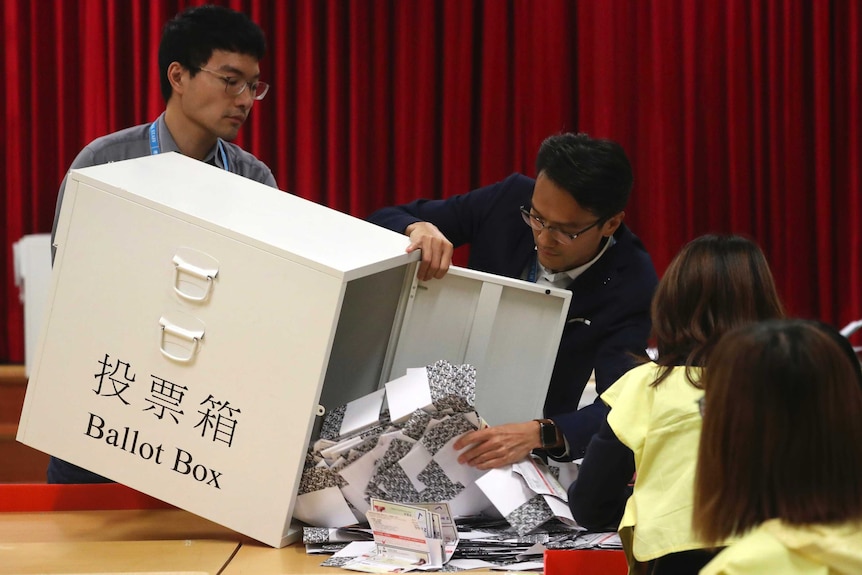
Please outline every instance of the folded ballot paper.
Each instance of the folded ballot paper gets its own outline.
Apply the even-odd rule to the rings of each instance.
[[[348,561],[339,562],[340,566],[353,570],[373,573],[398,571],[404,572],[416,569],[440,569],[452,556],[458,544],[458,533],[446,503],[408,505],[372,498],[372,509],[366,515],[373,537],[374,547],[369,546],[360,554]]]
[[[385,501],[390,512],[395,504],[429,511],[426,504],[444,505],[450,518],[474,517],[478,515],[504,518],[516,533],[525,534],[552,520],[574,526],[567,504],[565,491],[544,463],[537,459],[530,459],[489,473],[457,462],[459,452],[452,446],[459,436],[487,425],[475,409],[475,368],[439,361],[432,365],[407,370],[406,375],[386,384],[384,388],[332,410],[325,416],[318,439],[307,454],[293,516],[312,527],[337,528],[368,522],[374,532],[374,524],[405,527],[409,522],[380,515],[383,511],[375,508],[375,501]],[[425,559],[426,563],[437,559],[436,555]],[[415,531],[408,538],[418,539]]]

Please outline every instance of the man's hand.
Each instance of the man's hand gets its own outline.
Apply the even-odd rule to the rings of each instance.
[[[508,424],[481,429],[464,434],[454,444],[454,448],[459,450],[469,446],[471,447],[459,455],[458,459],[459,463],[466,464],[481,470],[499,468],[509,464],[515,463],[527,457],[532,450],[541,447],[538,421]]]
[[[417,249],[421,250],[422,256],[417,276],[420,281],[425,281],[436,278],[442,278],[447,272],[451,264],[454,246],[440,231],[436,226],[428,222],[415,222],[406,228],[405,233],[409,238],[411,242],[406,251],[409,253]]]

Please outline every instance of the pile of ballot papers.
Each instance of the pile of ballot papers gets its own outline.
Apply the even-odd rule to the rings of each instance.
[[[308,554],[323,554],[330,555],[320,565],[373,573],[439,570],[452,571],[475,569],[499,569],[509,571],[542,570],[544,551],[550,550],[603,549],[622,549],[618,533],[591,533],[552,521],[530,535],[519,535],[503,520],[473,518],[456,522],[455,532],[444,535],[443,551],[444,565],[437,565],[426,559],[430,554],[413,542],[400,543],[382,539],[375,527],[363,528],[356,527],[337,529],[304,527],[303,538]],[[420,522],[416,509],[411,512],[402,510],[411,506],[390,505],[383,513],[411,514]]]
[[[404,568],[400,562],[429,568],[453,561],[475,561],[490,555],[505,562],[520,561],[537,541],[529,538],[540,532],[543,545],[553,539],[570,541],[582,532],[571,517],[564,489],[546,464],[535,456],[499,469],[484,471],[458,463],[454,442],[465,433],[486,426],[481,416],[475,410],[475,368],[441,361],[432,365],[407,370],[407,375],[389,382],[382,389],[327,412],[318,438],[307,455],[294,510],[294,518],[323,530],[308,532],[328,535],[316,544],[333,546],[332,533],[366,540],[357,547],[370,546],[358,554],[333,556],[331,562],[353,562],[358,570],[386,572]],[[494,541],[504,541],[491,552],[486,541],[462,533],[454,528],[456,521],[460,525],[495,525]],[[362,570],[358,568],[357,557],[365,557]],[[488,532],[471,528],[470,534]],[[344,550],[328,547],[328,552]],[[549,526],[556,535],[548,535]]]

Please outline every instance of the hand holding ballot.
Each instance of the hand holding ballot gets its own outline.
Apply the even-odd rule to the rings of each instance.
[[[535,487],[552,483],[552,479],[536,480],[537,472],[526,474],[514,468],[521,464],[534,471],[536,464],[528,456],[535,445],[526,438],[539,436],[539,422],[489,427],[474,408],[476,370],[470,364],[454,365],[442,360],[424,367],[407,369],[405,375],[387,383],[382,389],[328,412],[322,424],[320,435],[308,454],[294,511],[294,518],[318,527],[342,527],[373,519],[375,513],[399,511],[407,515],[421,512],[431,538],[438,539],[441,530],[433,519],[440,509],[424,508],[430,502],[445,508],[442,535],[446,541],[446,524],[452,525],[451,518],[476,516],[488,511],[503,518],[519,532],[532,530],[552,519],[570,521],[564,489],[547,493]],[[480,481],[490,468],[501,470],[506,481]]]
[[[535,421],[505,424],[481,429],[464,434],[454,443],[454,448],[458,450],[465,449],[458,457],[458,462],[482,470],[493,469],[516,463],[528,457],[532,450],[541,447],[539,429],[539,423]]]

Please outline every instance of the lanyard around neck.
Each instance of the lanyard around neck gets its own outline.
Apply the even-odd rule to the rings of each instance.
[[[531,283],[536,283],[538,274],[538,255],[536,251],[534,259],[533,257],[533,262],[529,269],[529,271],[526,280]]]
[[[160,152],[160,147],[157,130],[157,121],[155,121],[150,125],[149,132],[149,139],[151,155],[158,155]],[[225,149],[222,141],[218,138],[217,145],[219,154],[220,154],[224,170],[230,171]]]

